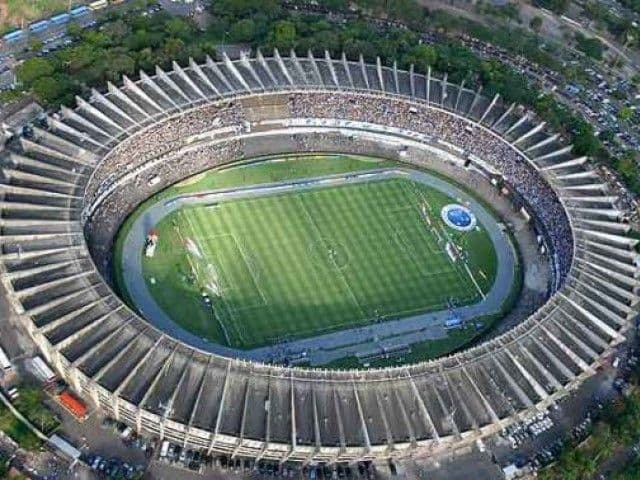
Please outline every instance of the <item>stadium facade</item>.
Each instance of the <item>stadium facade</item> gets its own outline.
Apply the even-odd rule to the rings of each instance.
[[[276,50],[274,56],[189,64],[133,81],[125,77],[121,88],[109,84],[107,93],[93,92],[89,101],[78,98],[76,109],[64,108],[26,136],[9,142],[3,155],[1,275],[13,306],[44,355],[79,393],[94,400],[101,410],[142,433],[208,452],[284,461],[333,462],[431,454],[467,445],[496,432],[535,409],[547,407],[593,374],[632,324],[638,300],[634,245],[614,196],[586,159],[573,157],[569,146],[520,108],[447,81],[447,75],[424,74],[343,58],[281,57]],[[303,370],[243,361],[200,351],[159,331],[124,305],[107,284],[113,236],[129,212],[152,194],[188,176],[219,165],[262,154],[313,151],[375,154],[427,166],[440,162],[459,168],[470,166],[499,181],[532,220],[554,262],[554,293],[537,312],[503,335],[449,357],[402,367],[362,371]]]

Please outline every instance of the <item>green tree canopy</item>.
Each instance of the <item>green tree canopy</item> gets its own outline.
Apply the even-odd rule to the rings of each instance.
[[[51,75],[55,71],[55,67],[50,60],[40,57],[35,57],[24,61],[17,69],[17,77],[20,82],[29,87],[34,84],[32,83],[39,78]]]
[[[530,21],[530,25],[531,29],[537,33],[540,32],[541,28],[543,24],[543,20],[542,17],[535,15]]]
[[[234,24],[231,28],[229,32],[229,37],[230,41],[235,42],[251,42],[254,40],[256,32],[256,25],[253,19],[249,18],[248,19],[244,19]]]
[[[425,73],[427,72],[428,67],[435,65],[438,59],[438,52],[434,47],[423,44],[419,44],[414,47],[404,56],[404,64],[414,64],[417,71]]]
[[[274,26],[272,34],[273,43],[275,47],[286,51],[289,49],[294,47],[296,42],[297,34],[295,24],[289,21],[279,21]]]

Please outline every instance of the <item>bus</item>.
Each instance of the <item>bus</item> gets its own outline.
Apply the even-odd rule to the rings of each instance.
[[[76,18],[89,14],[90,10],[88,6],[83,5],[74,8],[70,10],[70,13],[72,17]]]
[[[58,15],[53,16],[50,18],[50,22],[58,26],[66,24],[71,20],[71,15],[67,13],[63,13]]]
[[[102,9],[108,6],[107,0],[97,0],[89,4],[89,8],[94,11],[97,10]]]
[[[8,373],[12,371],[13,367],[13,366],[9,359],[4,350],[0,346],[0,372],[4,373]]]
[[[31,33],[36,33],[41,32],[45,30],[49,27],[50,23],[48,20],[43,20],[30,24],[28,28]]]
[[[21,30],[16,30],[12,32],[5,34],[2,38],[3,41],[9,43],[16,42],[25,38],[27,36],[26,35],[24,31],[20,29]]]

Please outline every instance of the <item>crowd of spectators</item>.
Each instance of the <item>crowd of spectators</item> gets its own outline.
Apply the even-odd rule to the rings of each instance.
[[[155,193],[183,179],[185,175],[194,174],[207,168],[211,168],[243,157],[242,141],[237,138],[233,139],[229,138],[213,144],[206,144],[187,150],[165,155],[153,167],[136,176],[135,180],[118,185],[117,190],[105,198],[98,210],[94,213],[92,221],[88,222],[85,227],[85,232],[89,239],[89,244],[96,264],[108,277],[109,271],[108,267],[113,240],[121,224],[129,213],[141,202]],[[180,168],[175,167],[180,164]]]
[[[573,241],[568,220],[555,192],[530,163],[508,144],[482,128],[474,127],[467,121],[443,111],[378,95],[306,92],[289,94],[284,100],[290,118],[307,119],[334,119],[374,124],[420,133],[435,142],[440,141],[454,146],[461,151],[460,157],[476,156],[501,173],[505,183],[526,201],[530,211],[544,230],[556,262],[556,272],[560,280],[565,277],[571,264]],[[113,228],[102,229],[101,237],[111,238],[122,219],[121,214],[104,216],[105,212],[128,212],[147,196],[179,180],[185,176],[243,156],[241,142],[237,140],[211,144],[209,139],[203,140],[203,135],[212,130],[233,127],[224,134],[228,139],[246,128],[247,120],[241,101],[200,107],[172,117],[153,125],[117,146],[97,168],[86,191],[86,199],[89,204],[126,175],[136,180],[124,183],[114,198],[107,197],[101,209],[101,218],[109,218]],[[314,136],[300,136],[297,141],[311,144],[300,144],[300,151],[319,151],[323,149],[323,139],[321,133]],[[96,244],[110,246],[110,242],[101,242]],[[130,175],[140,169],[141,175]],[[157,181],[151,182],[149,177],[157,177]],[[334,151],[339,147],[332,145]]]
[[[568,220],[555,192],[535,169],[514,149],[481,128],[471,128],[468,122],[443,111],[427,108],[419,108],[414,104],[392,101],[388,98],[370,95],[348,96],[332,93],[307,93],[290,95],[291,116],[302,118],[335,118],[390,126],[420,132],[451,144],[464,150],[463,157],[471,153],[491,165],[502,174],[505,182],[526,200],[544,228],[557,259],[558,274],[562,279],[568,272],[572,257],[573,243]]]
[[[244,117],[241,104],[237,102],[228,102],[223,105],[217,104],[208,105],[176,115],[166,120],[153,124],[117,146],[109,153],[107,160],[100,165],[95,171],[85,193],[87,199],[90,203],[95,198],[126,172],[131,171],[148,161],[179,150],[192,141],[193,136],[211,131],[213,129],[241,125]]]

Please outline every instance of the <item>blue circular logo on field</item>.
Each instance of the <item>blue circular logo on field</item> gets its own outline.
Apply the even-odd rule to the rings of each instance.
[[[475,215],[465,206],[457,204],[450,204],[443,207],[441,214],[442,220],[451,228],[461,231],[469,231],[476,227],[477,221]]]

